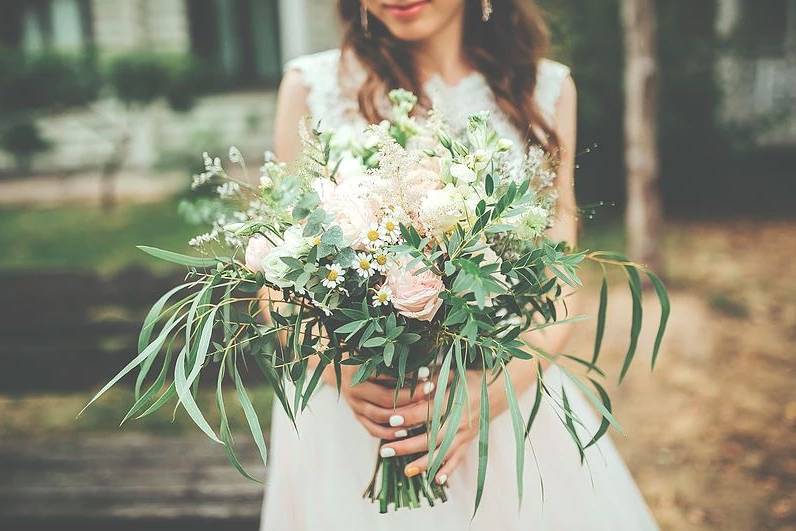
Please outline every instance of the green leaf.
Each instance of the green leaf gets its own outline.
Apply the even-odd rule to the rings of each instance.
[[[485,483],[488,458],[490,415],[488,389],[487,384],[486,371],[482,371],[481,397],[479,422],[478,461],[477,484],[476,496],[473,514],[474,517],[479,507],[481,500]]]
[[[447,420],[447,424],[448,428],[439,447],[438,447],[433,460],[430,460],[430,465],[428,471],[428,477],[435,477],[444,460],[446,454],[458,432],[458,428],[461,422],[461,417],[465,401],[465,393],[466,381],[457,380],[457,384],[452,391],[455,396],[451,410]]]
[[[378,347],[384,345],[388,340],[384,337],[374,337],[364,342],[362,346],[365,348],[371,348]]]
[[[395,343],[390,342],[384,345],[383,354],[384,364],[388,367],[392,366],[393,357],[395,350]]]
[[[610,426],[610,422],[605,418],[603,417],[600,425],[597,431],[590,441],[585,445],[584,450],[587,449],[597,443],[608,430]],[[606,409],[612,412],[612,407],[610,397],[603,387],[596,381],[590,378],[591,383],[594,385],[598,392]]]
[[[152,256],[168,262],[191,267],[204,268],[215,267],[220,261],[215,258],[206,258],[194,257],[147,246],[137,246],[137,248]]]
[[[260,483],[260,481],[249,473],[243,466],[238,459],[234,450],[234,444],[228,420],[224,403],[222,385],[225,373],[224,368],[225,364],[221,363],[218,378],[217,376],[216,397],[217,406],[221,420],[220,421],[220,434],[226,457],[232,466],[243,476],[253,481]]]
[[[540,362],[537,366],[537,378],[534,403],[527,422],[525,430],[525,438],[529,437],[534,422],[538,414],[541,405],[542,395],[542,385],[541,366]]]
[[[658,358],[660,348],[665,332],[671,309],[670,302],[666,288],[660,278],[653,273],[648,271],[647,275],[653,285],[660,303],[661,313],[658,329],[655,340],[651,364],[652,369],[654,369]]]
[[[583,463],[585,456],[584,449],[575,428],[573,418],[573,414],[566,391],[564,386],[562,384],[562,390],[563,407],[566,414],[565,417],[565,425],[578,450],[581,462]]]
[[[177,326],[181,321],[181,319],[176,319],[162,329],[157,338],[138,355],[132,360],[107,383],[102,387],[78,414],[79,416],[92,404],[97,400],[114,385],[126,375],[150,356],[154,352],[159,351],[166,339],[169,332]]]
[[[442,417],[442,407],[447,391],[448,383],[453,355],[453,347],[451,346],[442,362],[435,392],[431,422],[431,426],[428,439],[428,448],[429,462],[432,459],[436,445]]]
[[[219,307],[215,307],[204,323],[196,353],[196,358],[187,376],[186,373],[186,350],[181,351],[178,357],[175,370],[175,384],[178,397],[181,404],[195,424],[212,440],[220,444],[224,444],[218,437],[207,422],[195,401],[190,388],[198,375],[204,362],[209,345],[216,312]]]
[[[237,368],[235,366],[234,373],[235,384],[238,397],[240,403],[251,432],[255,443],[258,449],[264,466],[267,464],[267,450],[260,421],[253,405],[244,386]]]
[[[639,335],[641,330],[642,320],[642,299],[641,282],[639,274],[636,268],[631,266],[625,266],[628,277],[628,281],[632,299],[632,312],[630,338],[628,349],[625,357],[619,380],[620,384],[624,379],[631,365],[637,349]]]
[[[605,330],[607,308],[608,294],[608,286],[607,279],[604,271],[600,293],[599,306],[597,320],[597,326],[595,336],[595,342],[591,365],[597,365]]]
[[[521,507],[523,495],[524,465],[525,450],[524,446],[525,436],[525,428],[515,392],[510,378],[510,374],[504,366],[503,370],[505,390],[509,405],[515,439],[516,463],[516,478],[518,498]]]

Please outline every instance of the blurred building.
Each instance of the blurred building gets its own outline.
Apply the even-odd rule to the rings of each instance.
[[[36,157],[34,168],[44,172],[78,170],[94,166],[112,148],[103,132],[123,123],[132,127],[132,147],[127,166],[147,168],[187,150],[213,149],[233,142],[249,153],[260,153],[269,145],[275,92],[284,62],[299,55],[336,46],[337,32],[334,2],[327,0],[20,0],[4,4],[4,14],[0,23],[0,43],[30,53],[53,51],[72,53],[95,53],[101,65],[104,58],[132,51],[186,54],[197,59],[223,81],[224,89],[204,98],[188,113],[176,113],[159,104],[145,111],[136,110],[133,116],[109,101],[101,103],[102,122],[96,119],[95,112],[75,111],[39,120],[44,134],[53,144],[53,150]],[[204,146],[201,139],[217,145]],[[1,168],[8,160],[0,159]]]

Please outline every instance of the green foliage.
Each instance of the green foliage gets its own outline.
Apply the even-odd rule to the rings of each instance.
[[[186,56],[171,54],[160,54],[145,52],[134,52],[115,56],[110,60],[106,71],[107,81],[118,99],[128,105],[141,105],[151,103],[160,98],[166,98],[173,109],[182,111],[190,109],[198,95],[203,89],[202,76],[196,63]]]
[[[91,56],[66,54],[51,52],[29,55],[0,48],[0,115],[4,116],[35,111],[48,111],[67,107],[83,105],[95,99],[100,91],[100,79]]]

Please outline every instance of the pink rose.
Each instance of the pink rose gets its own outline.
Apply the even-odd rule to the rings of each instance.
[[[260,234],[256,234],[249,239],[245,253],[245,266],[253,272],[263,272],[263,261],[271,252],[275,246],[264,236]]]
[[[442,300],[439,296],[444,289],[444,285],[441,278],[432,272],[427,270],[421,273],[415,274],[416,269],[408,270],[402,265],[391,270],[387,275],[386,284],[392,291],[392,303],[401,315],[422,321],[431,321],[442,304]]]

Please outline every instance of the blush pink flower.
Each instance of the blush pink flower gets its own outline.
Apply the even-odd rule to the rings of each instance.
[[[245,266],[253,272],[263,272],[263,265],[264,259],[273,251],[274,246],[267,238],[260,234],[256,234],[249,239],[245,253]]]
[[[439,295],[445,289],[441,278],[429,270],[415,274],[419,267],[409,270],[402,264],[388,272],[385,285],[392,291],[392,304],[403,316],[423,321],[431,321],[434,317],[442,304],[442,300]]]

